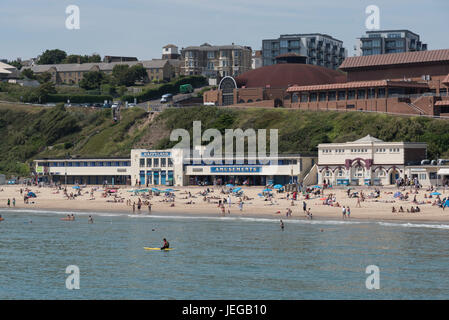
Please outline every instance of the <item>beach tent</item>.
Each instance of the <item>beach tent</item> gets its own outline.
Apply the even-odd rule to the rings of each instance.
[[[272,190],[268,188],[267,188],[262,191],[264,192],[271,192]]]
[[[237,192],[241,190],[243,188],[240,187],[236,187],[238,188],[235,188],[231,191],[236,192]]]
[[[80,189],[80,187],[78,186],[74,186],[71,188],[76,189]]]
[[[174,192],[175,190],[171,188],[169,188],[164,191],[168,192]]]
[[[272,188],[276,189],[280,189],[284,187],[283,186],[279,184],[277,184]]]
[[[30,197],[36,197],[36,194],[35,193],[30,191],[31,192],[28,192],[27,196]]]
[[[433,195],[441,195],[441,193],[437,192],[433,192],[429,194]]]
[[[317,185],[316,185],[311,188],[317,188],[321,189],[321,186]]]
[[[227,184],[226,187],[234,187],[234,185],[232,184]]]

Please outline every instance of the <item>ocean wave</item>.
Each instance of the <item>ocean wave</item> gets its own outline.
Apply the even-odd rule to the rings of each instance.
[[[428,228],[441,229],[445,229],[449,230],[449,225],[447,224],[428,224],[408,223],[399,223],[381,222],[377,222],[377,224],[384,226],[394,227],[398,227],[417,228]]]

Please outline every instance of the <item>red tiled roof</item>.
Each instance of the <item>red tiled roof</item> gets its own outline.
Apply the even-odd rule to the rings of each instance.
[[[354,82],[340,83],[319,85],[305,86],[293,86],[287,89],[287,92],[313,91],[327,90],[348,89],[364,88],[381,87],[407,87],[428,88],[428,83],[421,83],[405,81],[399,81],[377,80],[372,81],[364,81]]]
[[[449,49],[443,49],[437,50],[422,51],[398,53],[384,54],[372,55],[368,56],[350,57],[346,58],[340,66],[340,70],[346,70],[354,68],[391,65],[436,62],[443,62],[449,63]]]
[[[439,101],[435,102],[435,105],[438,106],[448,106],[449,104],[449,100],[441,100],[443,101]]]
[[[268,85],[272,88],[286,88],[291,85],[299,85],[303,86],[308,85],[315,85],[346,82],[346,76],[341,72],[331,69],[313,65],[291,63],[277,64],[254,69],[246,72],[235,78],[239,87],[245,86],[246,88],[263,87],[267,87]]]

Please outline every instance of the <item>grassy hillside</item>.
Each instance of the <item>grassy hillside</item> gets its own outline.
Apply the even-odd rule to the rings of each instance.
[[[65,109],[61,107],[48,108],[8,105],[0,105],[0,172],[23,176],[29,174],[29,163],[34,159],[40,157],[56,157],[75,156],[88,157],[111,156],[129,156],[131,147],[158,148],[172,147],[175,143],[168,140],[172,129],[183,128],[192,132],[192,124],[196,119],[201,121],[203,131],[209,128],[216,128],[222,132],[227,128],[279,129],[279,151],[286,153],[316,151],[317,144],[325,142],[340,142],[351,141],[369,134],[386,141],[408,141],[427,142],[429,158],[434,159],[444,157],[449,159],[449,121],[417,117],[404,117],[353,112],[342,113],[332,112],[310,112],[282,109],[228,109],[213,107],[200,107],[180,109],[167,109],[150,122],[143,109],[133,108],[122,111],[122,120],[118,123],[112,123],[110,110],[95,110],[79,108]]]

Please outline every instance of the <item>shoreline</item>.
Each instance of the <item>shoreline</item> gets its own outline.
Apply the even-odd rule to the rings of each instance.
[[[449,224],[449,207],[444,212],[441,208],[427,204],[419,205],[422,212],[408,213],[391,213],[391,206],[409,208],[412,204],[411,200],[390,202],[392,197],[391,193],[396,192],[398,188],[380,188],[382,201],[367,199],[361,203],[361,208],[357,207],[357,198],[346,198],[345,189],[325,189],[324,197],[331,193],[336,195],[337,200],[343,205],[351,205],[351,219],[342,219],[341,207],[334,207],[322,204],[321,196],[306,201],[302,195],[291,206],[291,200],[284,199],[286,193],[274,193],[274,205],[257,196],[262,187],[244,187],[244,194],[249,196],[251,200],[245,201],[241,212],[237,203],[238,197],[232,196],[230,214],[226,212],[229,205],[225,205],[226,213],[224,216],[218,207],[218,197],[223,198],[228,196],[220,193],[221,189],[216,187],[211,195],[215,197],[212,202],[204,201],[203,196],[196,194],[208,188],[193,186],[176,188],[174,207],[170,207],[171,202],[165,202],[163,195],[153,197],[150,201],[152,205],[152,212],[148,215],[148,206],[143,206],[140,215],[137,211],[133,214],[132,207],[126,204],[127,199],[136,202],[139,197],[127,192],[132,189],[128,186],[120,189],[117,194],[125,200],[124,202],[109,202],[112,197],[101,197],[101,191],[94,191],[95,200],[87,200],[91,187],[86,187],[82,195],[74,200],[63,199],[63,192],[55,193],[56,189],[48,187],[29,187],[38,197],[29,199],[35,203],[25,204],[19,190],[24,186],[3,186],[0,195],[0,209],[6,214],[21,210],[59,212],[102,214],[106,213],[131,216],[169,216],[217,218],[229,217],[233,218],[258,218],[287,221],[292,220],[300,220],[311,221],[306,218],[302,208],[303,201],[305,201],[313,214],[313,221],[327,220],[338,221],[379,222],[398,222],[445,223]],[[7,199],[16,198],[16,204],[15,208],[5,206]],[[363,186],[354,189],[368,193],[371,189]],[[420,190],[417,196],[417,201],[422,200],[425,190]],[[288,208],[292,209],[291,217],[286,217],[286,212]],[[448,196],[446,191],[441,191],[441,198]],[[191,193],[193,197],[188,197],[184,192]],[[68,187],[68,192],[73,192],[72,188]],[[193,204],[184,203],[192,200]]]

